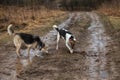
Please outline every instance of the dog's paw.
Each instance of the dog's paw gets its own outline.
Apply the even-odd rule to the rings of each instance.
[[[56,47],[56,50],[58,50],[58,47]]]
[[[73,51],[73,50],[71,50],[70,52],[72,55]]]

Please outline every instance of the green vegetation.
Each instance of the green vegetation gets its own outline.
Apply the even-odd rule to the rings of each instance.
[[[103,13],[97,13],[101,16],[101,20],[104,24],[105,28],[107,28],[110,34],[111,34],[116,31],[119,31],[120,29],[120,18],[119,17],[111,16],[104,15]]]
[[[117,17],[109,16],[110,21],[114,28],[115,29],[120,29],[120,17]]]

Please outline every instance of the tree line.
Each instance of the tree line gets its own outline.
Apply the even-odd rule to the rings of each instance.
[[[102,4],[113,5],[113,4],[116,6],[114,7],[120,8],[120,1],[118,0],[0,0],[0,4],[3,5],[7,5],[12,6],[10,5],[19,6],[24,6],[22,7],[27,6],[39,6],[39,7],[43,6],[49,9],[58,9],[73,10],[92,10],[90,9],[94,10],[92,9],[98,9]],[[113,7],[115,6],[111,6]]]

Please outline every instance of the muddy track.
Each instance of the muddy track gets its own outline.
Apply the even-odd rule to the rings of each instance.
[[[70,13],[68,19],[59,25],[59,28],[64,28],[68,29],[73,33],[74,33],[78,41],[76,44],[74,54],[70,54],[68,50],[65,45],[63,40],[60,41],[60,46],[58,51],[55,50],[56,40],[56,35],[57,33],[54,29],[44,36],[43,35],[42,39],[46,44],[49,48],[49,54],[40,53],[36,50],[31,50],[30,53],[31,56],[29,58],[25,58],[26,55],[27,57],[26,50],[22,50],[22,57],[20,58],[16,58],[15,49],[14,47],[6,45],[5,47],[1,47],[0,50],[2,50],[0,56],[0,80],[113,80],[115,79],[110,79],[111,73],[110,75],[106,67],[107,63],[108,63],[106,53],[107,55],[108,50],[109,50],[107,46],[108,46],[109,41],[111,41],[109,36],[107,35],[105,31],[104,24],[102,24],[99,17],[100,16],[93,12],[78,12],[74,13]],[[90,27],[82,26],[84,21],[85,23],[83,24],[90,24]],[[114,69],[114,65],[112,65],[111,69]],[[117,73],[115,73],[111,75],[115,75]],[[85,22],[88,21],[89,23]],[[115,70],[112,71],[115,72]],[[35,56],[37,55],[38,57]]]
[[[86,56],[86,64],[88,67],[87,76],[88,74],[88,79],[91,80],[109,80],[109,74],[106,68],[107,60],[106,54],[107,54],[108,49],[106,48],[108,41],[110,38],[106,35],[104,26],[101,22],[98,15],[95,13],[87,13],[87,14],[91,19],[91,24],[89,28],[88,29],[88,33],[89,33],[88,37],[88,41],[89,45],[86,47],[86,51],[88,56]]]

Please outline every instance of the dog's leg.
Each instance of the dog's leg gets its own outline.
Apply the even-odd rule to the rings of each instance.
[[[28,58],[30,55],[30,51],[31,47],[28,47]]]
[[[66,47],[69,49],[70,53],[73,53],[73,49],[69,46],[69,43],[67,39],[66,42]]]
[[[69,49],[70,53],[73,53],[73,49],[70,47],[69,42],[70,44],[69,40],[71,36],[70,34],[66,34],[66,47]]]
[[[14,44],[16,48],[16,53],[19,58],[20,56],[20,49],[22,45],[22,42],[19,36],[15,36],[13,40]]]
[[[19,45],[17,46],[16,47],[16,52],[18,57],[20,57],[20,50],[21,46]]]
[[[58,45],[60,38],[60,34],[58,32],[57,37],[57,41],[56,50],[58,50]]]

